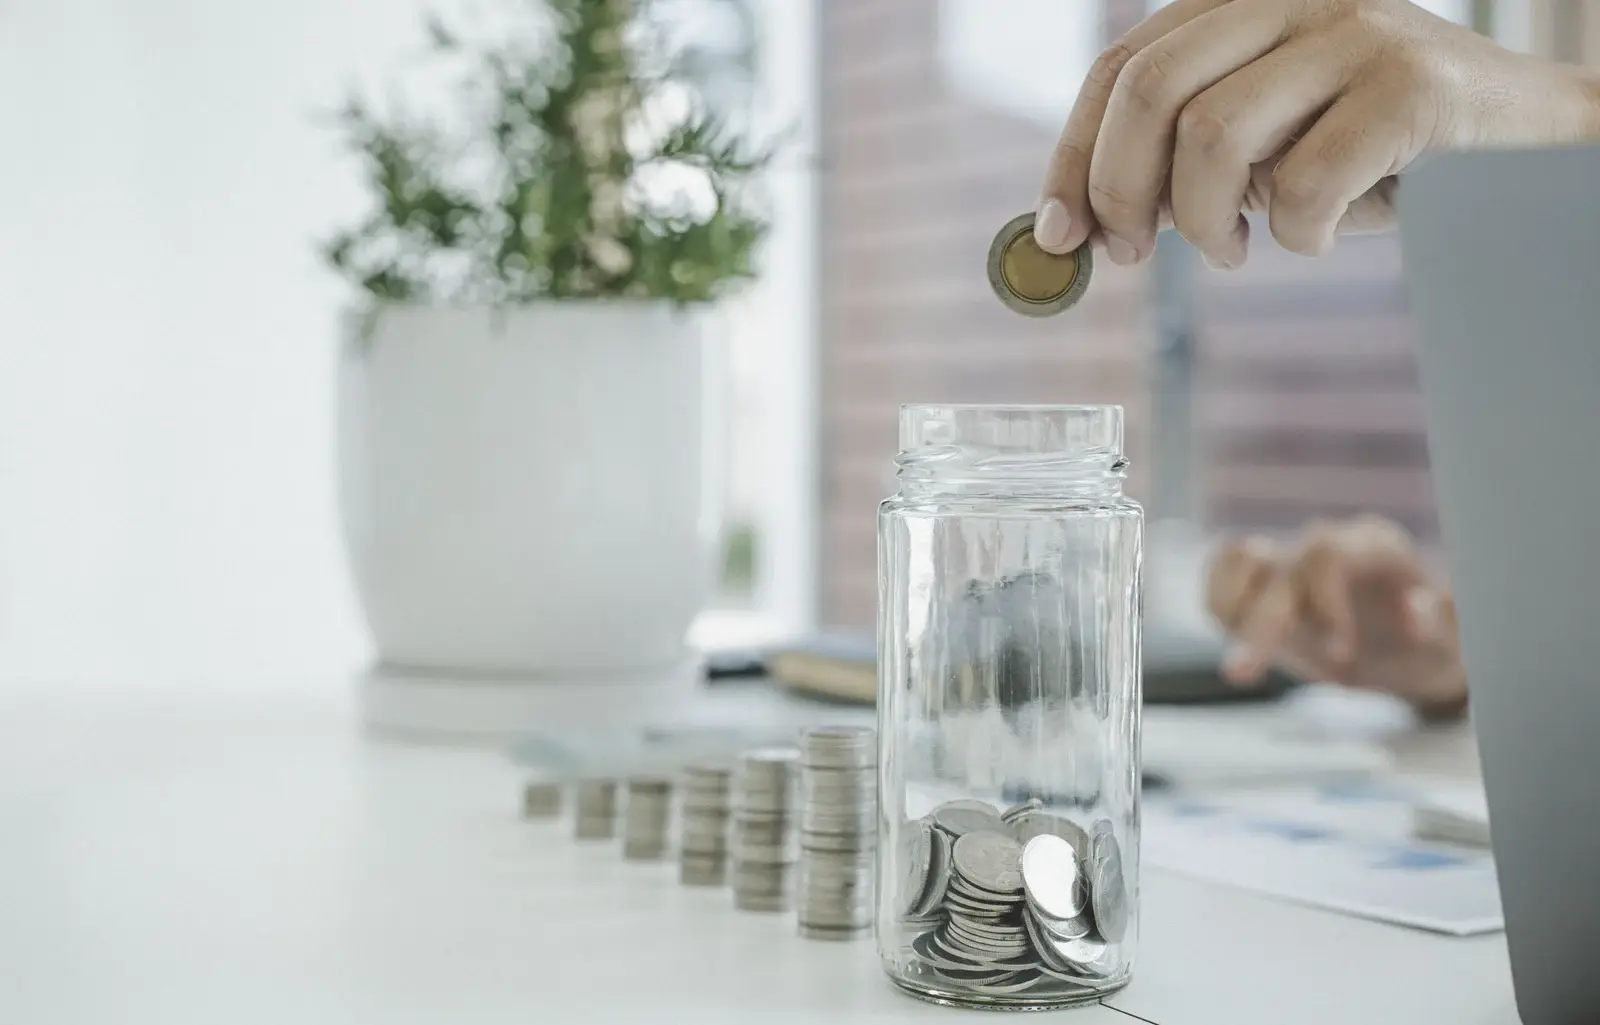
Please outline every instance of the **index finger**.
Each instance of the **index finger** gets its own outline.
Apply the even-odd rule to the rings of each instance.
[[[1035,241],[1048,252],[1065,253],[1084,243],[1097,226],[1088,196],[1090,164],[1109,100],[1123,68],[1134,55],[1190,20],[1228,3],[1232,0],[1176,0],[1147,18],[1097,58],[1085,79],[1050,158],[1035,228]]]

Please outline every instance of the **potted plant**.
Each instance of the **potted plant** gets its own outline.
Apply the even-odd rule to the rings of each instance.
[[[434,55],[460,80],[448,109],[423,117],[352,100],[340,118],[373,200],[365,219],[329,239],[324,255],[364,300],[341,359],[339,428],[342,519],[355,585],[387,676],[575,682],[680,678],[690,664],[685,638],[711,583],[717,521],[706,500],[702,414],[707,334],[716,302],[750,277],[767,225],[752,191],[769,158],[712,100],[714,77],[749,58],[672,44],[674,29],[648,0],[544,0],[523,5],[531,22],[499,40],[479,41],[437,21],[430,26]]]

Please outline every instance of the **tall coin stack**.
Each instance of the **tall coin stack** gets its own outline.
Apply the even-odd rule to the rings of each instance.
[[[615,835],[617,811],[616,797],[617,785],[613,779],[585,779],[576,783],[575,792],[574,835],[578,840],[595,840],[612,839]]]
[[[733,829],[733,864],[732,883],[736,908],[747,911],[779,912],[788,910],[792,903],[797,852],[793,816],[799,754],[794,748],[770,748],[748,752],[740,758]]]
[[[628,781],[627,803],[624,815],[623,857],[628,860],[660,860],[667,854],[673,788],[670,780],[664,777],[650,775],[632,776]]]
[[[686,767],[684,772],[680,843],[680,883],[693,886],[720,886],[726,884],[729,857],[728,836],[732,774],[731,767],[697,762]]]
[[[801,736],[801,805],[798,927],[801,937],[823,940],[851,940],[871,931],[873,919],[873,886],[877,812],[876,731],[867,727],[825,726],[808,729]]]

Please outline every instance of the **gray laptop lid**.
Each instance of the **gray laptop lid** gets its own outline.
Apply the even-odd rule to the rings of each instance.
[[[1553,152],[1488,152],[1441,157],[1405,177],[1400,190],[1401,241],[1414,316],[1435,489],[1459,615],[1475,725],[1482,757],[1518,1006],[1526,1025],[1593,1025],[1600,1020],[1600,678],[1600,148]]]

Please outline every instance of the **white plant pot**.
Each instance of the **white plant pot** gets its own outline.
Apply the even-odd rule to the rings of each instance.
[[[696,673],[686,634],[708,596],[718,524],[705,487],[705,318],[655,303],[551,302],[503,311],[395,306],[382,309],[368,331],[345,345],[340,366],[339,463],[342,520],[355,586],[377,651],[378,665],[368,679],[367,716],[378,726],[469,733],[513,733],[538,726],[548,701],[602,708],[658,699]],[[569,693],[560,699],[526,689],[553,685]]]

